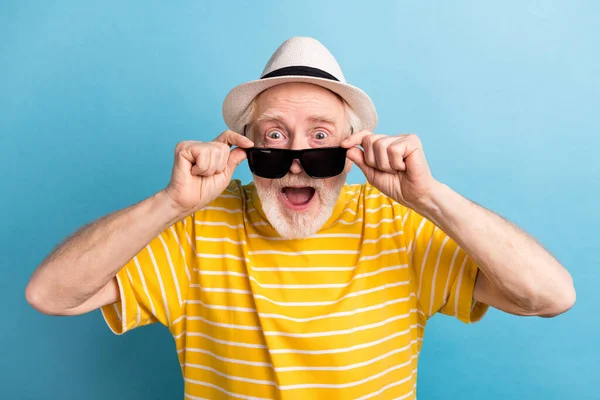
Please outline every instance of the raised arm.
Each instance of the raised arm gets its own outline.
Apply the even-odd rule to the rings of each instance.
[[[388,136],[361,131],[345,139],[340,145],[349,149],[346,156],[358,165],[372,184],[394,200],[412,209],[432,222],[463,248],[480,269],[475,285],[473,299],[507,312],[519,315],[533,315],[547,317],[555,316],[570,309],[575,301],[575,291],[571,276],[556,259],[531,237],[508,221],[466,199],[445,185],[435,180],[431,173],[419,138],[415,135]],[[356,145],[361,145],[365,151],[360,150]]]
[[[228,184],[235,168],[246,156],[242,148],[230,150],[230,146],[250,147],[254,144],[248,139],[234,132],[226,131],[213,142],[183,142],[177,145],[171,181],[166,189],[137,204],[99,219],[81,229],[49,255],[34,272],[26,289],[26,299],[36,310],[49,315],[76,315],[85,313],[119,300],[119,291],[115,276],[124,265],[166,228],[203,207],[219,196]]]

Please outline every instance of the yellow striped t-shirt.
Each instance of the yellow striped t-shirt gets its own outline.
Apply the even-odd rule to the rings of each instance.
[[[453,316],[464,322],[474,322],[483,316],[488,307],[471,299],[478,267],[459,246],[431,222],[382,194],[371,185],[345,185],[330,219],[316,235],[302,240],[282,240],[268,223],[253,185],[242,186],[239,181],[233,181],[222,195],[206,207],[165,230],[121,270],[117,276],[122,301],[101,308],[107,323],[116,334],[158,321],[168,327],[175,341],[185,383],[185,397],[191,399],[322,399],[415,398],[418,358],[428,317],[438,312]]]

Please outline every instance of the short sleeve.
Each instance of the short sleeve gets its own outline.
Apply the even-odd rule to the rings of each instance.
[[[118,282],[120,294],[120,301],[114,304],[103,306],[101,309],[104,319],[115,334],[122,334],[137,327],[159,322],[168,327],[182,317],[190,280],[190,271],[194,268],[195,252],[193,248],[194,219],[192,215],[169,227],[154,239],[120,270],[116,277]]]
[[[407,209],[403,226],[411,271],[416,283],[415,287],[417,299],[422,312],[430,317],[439,312],[446,315],[453,316],[466,323],[471,323],[480,320],[489,307],[472,299],[478,271],[477,265],[457,243],[431,222],[413,210]]]

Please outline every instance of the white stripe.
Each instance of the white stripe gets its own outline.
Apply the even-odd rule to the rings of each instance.
[[[455,251],[450,265],[450,269],[447,278],[444,291],[444,296],[443,298],[445,303],[447,300],[447,298],[449,286],[451,280],[455,262],[458,255],[461,249],[458,245]]]
[[[387,208],[393,208],[392,205],[388,204],[384,204],[374,209],[366,209],[365,213],[374,213],[382,209]]]
[[[136,318],[136,324],[134,327],[134,328],[138,326],[139,326],[140,322],[141,315],[141,310],[138,302],[136,302],[137,311]],[[130,282],[131,282],[132,287],[134,286],[132,277],[128,269],[126,269],[126,273]],[[120,314],[119,317],[120,319]]]
[[[185,271],[188,279],[188,283],[191,279],[189,269],[186,258],[185,251],[173,227],[173,226],[170,227],[171,231],[178,245],[184,261]],[[186,229],[185,234],[186,232],[186,237],[191,246],[191,239]],[[186,224],[187,220],[184,220],[184,229]]]
[[[202,270],[194,267],[193,271],[196,272],[201,275],[207,275],[226,276],[228,275],[233,276],[248,277],[248,275],[247,274],[233,271],[214,271]]]
[[[257,284],[260,288],[275,289],[317,289],[338,288],[348,287],[350,283],[321,284],[266,284],[258,282],[254,277],[250,277],[249,279]]]
[[[212,372],[220,376],[228,379],[234,381],[239,381],[243,382],[256,384],[263,385],[277,386],[276,382],[266,380],[262,380],[240,377],[231,375],[223,373],[214,368],[202,365],[189,363],[184,363],[180,365],[182,366],[199,369]]]
[[[234,289],[222,288],[209,288],[203,287],[199,284],[191,284],[190,287],[199,288],[204,292],[214,292],[225,293],[246,294],[252,294],[252,292],[247,290]]]
[[[267,254],[278,255],[290,256],[309,255],[350,255],[359,254],[359,251],[355,250],[321,250],[307,251],[291,252],[271,250],[260,250],[258,251],[249,251],[248,254],[251,255],[263,255]]]
[[[244,360],[235,359],[219,356],[212,352],[203,349],[191,348],[186,347],[186,348],[178,350],[177,353],[181,353],[182,351],[189,352],[195,352],[205,354],[210,356],[216,359],[229,363],[237,364],[271,368],[273,364],[261,362],[256,362]]]
[[[201,209],[201,211],[209,210],[212,211],[224,211],[230,214],[242,213],[240,212],[243,210],[239,209],[230,209],[223,207],[207,206]]]
[[[379,194],[375,194],[369,195],[365,197],[364,196],[364,200],[375,198],[383,197],[383,196],[380,192]],[[349,202],[359,202],[357,201],[361,198],[353,198],[348,201]]]
[[[416,387],[416,382],[411,389],[411,391],[401,396],[394,399],[395,400],[402,400],[407,398],[411,396],[414,392]],[[412,374],[411,372],[411,376],[403,379],[404,380],[399,381],[395,384],[386,385],[386,389],[392,386],[396,386],[397,385],[405,382],[408,380],[412,379]]]
[[[308,289],[331,288],[344,288],[350,286],[355,280],[380,274],[384,272],[407,268],[407,264],[385,267],[378,270],[366,273],[363,273],[353,276],[351,280],[345,283],[316,284],[267,284],[259,282],[255,277],[248,278],[259,286],[263,288],[271,288],[294,289]],[[235,275],[239,273],[231,273]],[[243,276],[248,276],[244,274]]]
[[[252,226],[269,226],[271,225],[267,222],[256,222],[252,223]]]
[[[279,389],[283,391],[286,390],[304,389],[311,388],[334,388],[338,389],[352,387],[360,385],[366,383],[384,376],[389,373],[404,367],[412,363],[414,359],[418,357],[418,354],[415,354],[407,361],[401,364],[396,365],[376,374],[364,379],[347,383],[341,384],[322,384],[318,383],[308,384],[300,384],[280,386]]]
[[[252,207],[250,208],[249,208],[246,210],[248,214],[249,213],[258,211],[255,209],[257,208]]]
[[[395,354],[400,353],[409,349],[414,344],[418,343],[418,340],[411,340],[409,344],[401,348],[397,348],[384,354],[366,361],[358,363],[342,366],[320,366],[316,367],[304,366],[299,366],[285,367],[275,368],[275,372],[303,371],[344,371],[361,367],[369,365],[389,357]]]
[[[433,312],[433,306],[435,299],[435,289],[436,279],[440,261],[443,253],[444,248],[450,237],[446,236],[443,241],[440,247],[437,258],[433,276],[432,281],[431,295],[430,304],[429,315],[431,316]]]
[[[420,271],[419,281],[418,288],[417,297],[420,298],[420,294],[422,286],[423,280],[423,276],[429,253],[431,249],[437,228],[437,226],[435,226],[432,234],[425,251]],[[415,238],[415,240],[415,250],[417,242]]]
[[[363,205],[361,204],[355,212],[355,210],[351,208],[347,208],[343,209],[341,213],[348,213],[352,215],[356,215],[358,213],[363,209]],[[372,209],[367,208],[365,211],[367,213],[375,213],[384,208],[392,208],[392,206],[388,204],[383,204],[376,208]]]
[[[248,396],[234,393],[226,390],[218,386],[211,383],[195,380],[188,378],[184,377],[184,381],[189,383],[206,386],[210,387],[219,391],[231,397],[252,400],[256,399],[263,400],[271,400],[268,398],[260,398],[253,396]],[[190,396],[187,393],[186,396]]]
[[[308,350],[286,349],[281,349],[269,350],[269,354],[330,354],[343,353],[365,348],[372,347],[408,333],[415,328],[424,328],[424,326],[419,324],[413,324],[408,329],[394,333],[386,337],[371,342],[363,343],[344,348],[317,350]],[[422,341],[422,338],[418,337],[417,340]]]
[[[246,241],[245,240],[239,241],[235,241],[229,238],[212,238],[208,237],[196,236],[196,240],[198,241],[217,242],[228,242],[237,245],[245,245]]]
[[[377,243],[383,239],[388,238],[392,238],[403,234],[403,231],[399,231],[392,234],[386,234],[380,235],[378,239],[368,239],[363,241],[363,244],[373,243]]]
[[[355,211],[351,208],[346,208],[341,211],[341,213],[347,213],[351,215],[355,215],[363,209],[363,207],[362,205],[358,206],[358,207],[357,211]]]
[[[203,302],[200,300],[185,300],[183,301],[187,304],[196,304],[201,305],[205,308],[210,309],[215,309],[228,311],[247,312],[256,312],[256,308],[239,307],[227,306],[221,305],[207,304]]]
[[[397,386],[408,381],[412,380],[414,375],[417,373],[417,369],[414,369],[409,376],[406,377],[396,382],[387,385],[383,387],[377,391],[369,394],[358,399],[359,400],[365,400],[373,397],[378,395],[382,393],[386,390],[392,387]],[[403,399],[409,396],[414,390],[415,385],[414,387],[413,385],[413,390],[407,394],[403,395],[398,399]],[[410,359],[414,358],[419,355],[415,355]]]
[[[181,294],[178,280],[172,260],[169,249],[165,241],[160,233],[159,238],[165,251],[166,256],[170,269],[173,281],[174,281],[176,291],[180,307],[181,305],[182,307],[183,303]]]
[[[378,223],[372,224],[365,224],[365,227],[368,228],[374,228],[378,227],[382,224],[384,223],[393,222],[402,218],[402,217],[403,216],[399,215],[393,218],[382,218]]]
[[[349,329],[333,331],[302,333],[292,333],[277,331],[264,331],[264,336],[277,336],[301,338],[318,337],[324,337],[350,334],[383,326],[395,321],[409,317],[412,313],[417,313],[418,309],[411,309],[409,313],[403,314],[388,318],[382,321],[375,323],[353,327]]]
[[[402,225],[404,228],[404,226],[409,215],[412,210],[411,209],[407,209],[407,211],[405,215],[403,216],[402,221]]]
[[[332,234],[317,234],[306,237],[304,240],[309,239],[332,238],[345,238],[343,237],[352,238],[359,238],[363,235],[358,234],[338,233],[334,233]],[[274,237],[264,236],[257,234],[249,234],[248,237],[251,238],[257,238],[267,240],[273,240],[277,241],[290,240],[285,238],[279,237]]]
[[[185,398],[188,398],[194,400],[211,400],[206,398],[201,397],[193,396],[186,393],[185,394]]]
[[[387,250],[381,251],[380,253],[370,256],[364,256],[359,259],[359,262],[366,260],[371,260],[379,258],[380,256],[390,254],[402,252],[406,251],[406,247],[402,247],[402,248]]]
[[[361,291],[349,293],[342,297],[336,300],[331,301],[311,302],[280,302],[272,300],[262,295],[254,295],[254,299],[261,299],[277,305],[294,307],[319,306],[326,305],[330,305],[338,303],[347,298],[356,297],[366,294],[384,290],[390,288],[410,284],[410,281],[401,281],[380,286]]]
[[[182,315],[171,323],[172,326],[174,326],[179,322],[187,318],[188,317],[184,314]],[[187,302],[185,299],[184,302]]]
[[[467,262],[469,257],[466,255],[461,266],[460,274],[459,274],[457,287],[455,297],[455,316],[458,317],[459,296],[464,272],[465,271]]]
[[[118,318],[121,323],[123,323],[123,319],[122,318],[121,313],[117,306],[117,303],[113,303],[113,306]]]
[[[350,271],[355,269],[355,267],[251,267],[252,270],[260,272],[303,272],[326,271],[336,272],[339,271]]]
[[[413,292],[409,297],[401,298],[384,302],[376,305],[357,309],[353,310],[354,311],[339,312],[312,317],[302,318],[297,318],[286,316],[287,315],[275,314],[259,313],[259,317],[262,318],[283,319],[295,322],[306,322],[323,319],[348,316],[353,316],[361,313],[383,308],[398,303],[410,300],[410,298],[416,296]]]
[[[170,317],[170,313],[167,299],[162,279],[157,263],[150,245],[146,245],[149,252],[159,284],[160,289],[164,307],[167,319],[167,325],[170,326],[171,324]]]
[[[197,253],[197,257],[201,258],[220,259],[227,258],[236,260],[241,261],[245,261],[249,263],[249,259],[242,257],[235,256],[230,254],[213,254]]]
[[[200,221],[196,220],[195,223],[197,225],[216,226],[226,226],[230,228],[235,229],[243,228],[244,226],[243,224],[235,225],[231,225],[225,222],[216,222],[204,221]]]
[[[352,225],[361,222],[363,222],[363,220],[362,218],[358,218],[358,219],[351,221],[347,221],[340,219],[336,221],[336,223],[340,223],[346,225]]]
[[[260,331],[262,328],[258,326],[239,325],[222,323],[211,321],[199,316],[188,316],[187,319],[189,321],[201,321],[209,325],[226,328],[243,330],[252,331]]]
[[[230,198],[233,199],[240,199],[242,198],[238,195],[233,195],[233,194],[231,195],[223,195],[219,196],[219,198],[224,199]]]
[[[183,331],[179,334],[173,336],[175,340],[177,340],[184,335],[187,337],[202,337],[213,342],[230,346],[249,348],[267,349],[266,345],[247,343],[226,341],[215,338],[210,336],[203,333],[195,332],[189,332]]]
[[[152,298],[150,297],[146,283],[145,278],[142,272],[140,264],[137,256],[135,257],[134,258],[134,262],[136,266],[136,268],[140,277],[144,291],[148,299],[151,309],[152,315],[156,315],[156,313]]]

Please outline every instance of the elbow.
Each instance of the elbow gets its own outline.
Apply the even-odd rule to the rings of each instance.
[[[554,293],[548,303],[546,309],[538,315],[545,318],[550,318],[555,317],[568,311],[573,307],[576,301],[576,292],[571,278],[569,281],[564,283],[557,292]]]
[[[53,301],[52,303],[51,298],[48,294],[48,290],[42,286],[32,279],[28,284],[25,290],[25,297],[28,304],[33,308],[39,312],[46,315],[52,316],[65,315],[65,314],[53,306]]]

